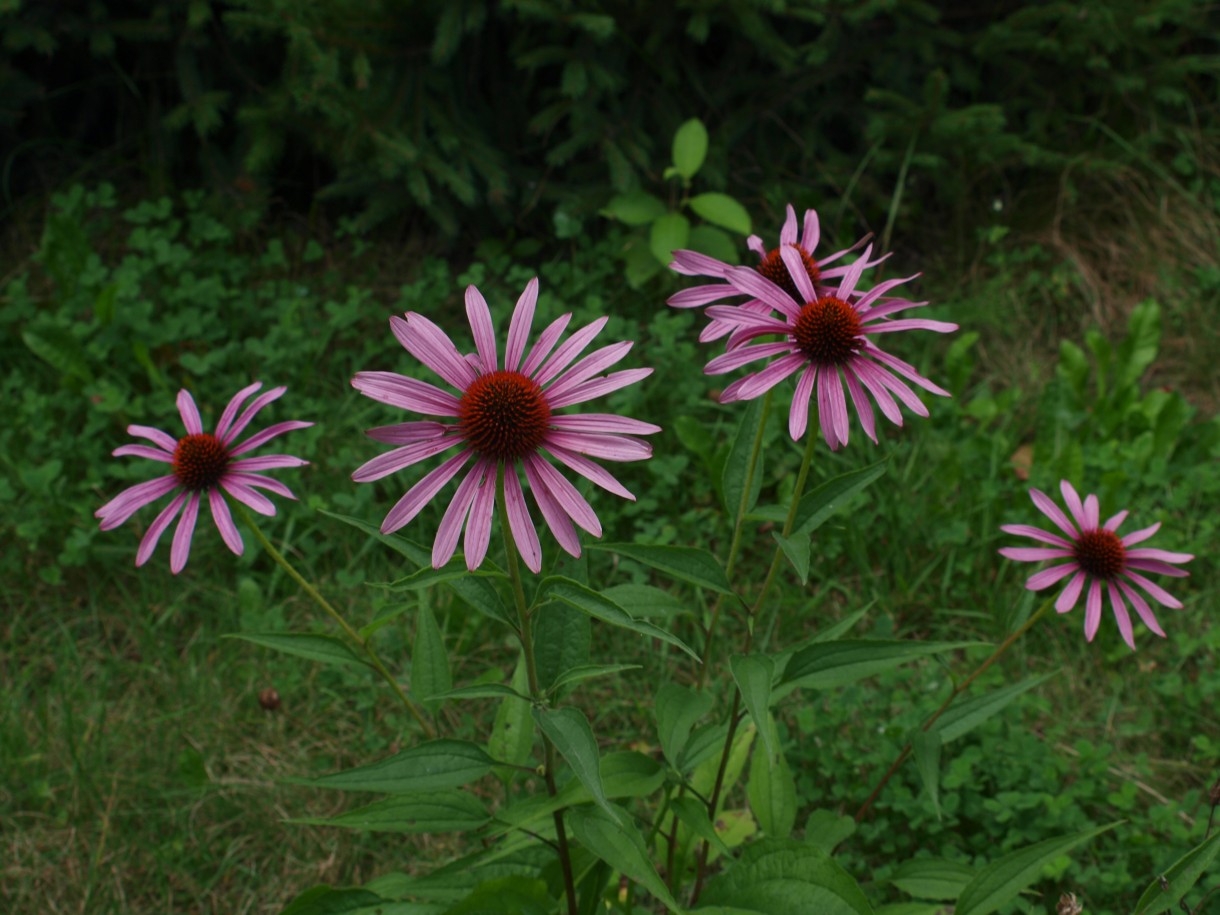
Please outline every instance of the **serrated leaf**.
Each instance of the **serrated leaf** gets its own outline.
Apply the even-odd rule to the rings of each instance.
[[[465,785],[482,777],[491,771],[495,761],[478,746],[467,741],[440,739],[421,744],[372,764],[310,779],[287,779],[291,783],[331,789],[376,792],[399,795],[415,794]]]
[[[924,787],[933,805],[938,820],[942,819],[939,804],[939,773],[942,743],[939,733],[935,730],[925,731],[919,728],[912,738],[911,742],[917,769]]]
[[[692,547],[650,544],[624,543],[599,543],[590,545],[591,549],[613,552],[656,569],[682,581],[730,596],[734,595],[722,566],[710,552]]]
[[[669,911],[678,913],[682,911],[651,862],[643,838],[627,813],[617,808],[601,810],[578,806],[567,811],[566,818],[577,841],[592,853],[641,886],[664,904]]]
[[[760,729],[760,733],[768,755],[773,759],[778,751],[778,746],[772,739],[772,729],[763,725],[769,718],[767,711],[770,704],[771,690],[775,666],[772,659],[762,654],[754,654],[746,656],[736,654],[730,658],[730,670],[744,701],[747,710]]]
[[[588,790],[594,801],[613,818],[618,818],[606,799],[601,778],[598,748],[590,726],[583,713],[574,708],[547,709],[536,706],[531,709],[534,720],[542,731],[572,768],[575,775]]]
[[[471,831],[480,827],[490,820],[490,816],[482,803],[469,792],[457,790],[432,791],[425,795],[394,796],[331,818],[308,818],[294,819],[289,822],[313,825],[334,826],[366,831],[410,834]]]
[[[894,668],[913,659],[974,646],[980,644],[975,642],[921,642],[886,640],[840,640],[829,642],[812,644],[794,653],[788,662],[780,683],[804,688],[823,689],[839,687]]]
[[[1175,909],[1188,892],[1193,888],[1203,874],[1210,869],[1220,853],[1220,832],[1216,832],[1182,857],[1149,885],[1137,903],[1135,915],[1153,915]],[[1167,881],[1167,889],[1161,885],[1161,875]]]
[[[688,180],[698,173],[705,159],[708,148],[708,132],[700,119],[692,118],[681,125],[674,135],[672,151],[673,166],[679,175]]]
[[[763,456],[760,448],[755,471],[751,480],[749,493],[744,492],[756,437],[762,433],[759,427],[763,409],[763,398],[755,398],[749,402],[743,411],[721,473],[721,490],[726,512],[731,519],[737,519],[743,508],[742,501],[745,496],[744,512],[748,514],[756,503],[761,488]]]
[[[630,670],[642,669],[641,665],[633,664],[613,664],[609,665],[584,665],[568,669],[558,676],[550,688],[551,692],[590,679],[617,674]]]
[[[435,697],[452,689],[452,679],[442,633],[429,606],[425,603],[420,607],[412,652],[411,673],[411,690],[431,713],[435,714],[444,702]]]
[[[723,873],[710,880],[701,901],[710,905],[739,907],[775,915],[873,915],[873,909],[855,880],[825,852],[814,846],[785,839],[766,839],[745,848],[738,860]]]
[[[658,690],[654,709],[660,743],[665,756],[674,766],[678,766],[694,725],[711,710],[713,700],[710,694],[672,683],[665,683]]]
[[[747,787],[751,810],[760,827],[769,837],[782,838],[789,836],[795,823],[798,800],[794,778],[782,753],[771,754],[767,748],[768,744],[779,744],[773,734],[771,741],[756,741],[753,751]],[[769,715],[757,724],[764,738],[776,727]]]
[[[741,235],[748,235],[751,231],[752,225],[748,212],[737,200],[723,193],[710,192],[697,195],[689,199],[688,203],[693,211],[704,220]]]
[[[601,215],[620,221],[629,226],[647,225],[667,212],[665,204],[656,197],[643,191],[638,190],[613,197],[601,211]]]
[[[649,233],[649,250],[660,265],[669,266],[673,259],[673,250],[686,248],[689,240],[690,225],[686,217],[679,213],[667,213],[654,220]]]
[[[951,901],[957,898],[963,889],[975,876],[974,868],[962,863],[938,858],[919,858],[902,862],[889,879],[891,883],[905,893],[920,899]]]
[[[1046,840],[1010,853],[981,868],[961,892],[955,908],[955,915],[988,915],[1017,898],[1020,893],[1039,878],[1044,867],[1055,859],[1083,843],[1118,826],[1117,822],[1102,827]]]
[[[941,744],[947,744],[959,738],[997,714],[1018,696],[1040,685],[1055,676],[1056,671],[1028,679],[953,705],[936,722],[933,729],[939,733]]]
[[[287,654],[323,663],[367,669],[371,669],[370,665],[356,654],[347,643],[335,637],[310,633],[282,633],[237,633],[227,634],[223,637],[242,640]]]
[[[605,596],[572,580],[552,575],[543,581],[539,590],[549,598],[562,601],[589,615],[605,622],[673,645],[697,660],[698,656],[690,647],[669,632],[646,621],[636,620],[621,607]]]
[[[807,582],[809,573],[812,543],[809,535],[805,533],[795,533],[791,536],[786,538],[776,531],[772,531],[773,537],[796,572],[802,584]]]

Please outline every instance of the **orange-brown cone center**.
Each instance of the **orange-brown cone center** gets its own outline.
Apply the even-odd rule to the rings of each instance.
[[[800,351],[813,363],[839,365],[844,363],[862,347],[860,318],[855,309],[847,303],[831,295],[804,305],[793,326],[792,335]]]
[[[172,462],[173,473],[184,488],[191,491],[203,491],[216,486],[225,473],[230,461],[229,453],[217,438],[210,434],[203,433],[184,436],[179,440],[175,449]]]
[[[1111,531],[1103,529],[1096,529],[1083,532],[1074,544],[1074,555],[1082,570],[1091,576],[1108,581],[1118,576],[1125,567],[1126,551],[1118,535]]]
[[[501,461],[513,461],[537,450],[542,443],[550,422],[551,410],[538,384],[519,372],[503,370],[481,376],[470,384],[459,403],[459,425],[469,444],[481,455]]]
[[[763,276],[783,289],[797,302],[803,301],[804,297],[798,290],[787,267],[780,255],[781,248],[775,248],[766,255],[756,269]],[[798,245],[790,245],[800,256],[808,276],[815,289],[820,277],[820,272],[815,260]]]

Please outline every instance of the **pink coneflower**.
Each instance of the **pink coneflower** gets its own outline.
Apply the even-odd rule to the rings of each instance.
[[[128,434],[153,441],[154,445],[130,444],[115,449],[113,456],[135,455],[171,465],[171,473],[128,488],[94,513],[104,531],[121,525],[140,508],[170,493],[177,493],[155,519],[140,542],[135,564],[140,567],[149,559],[166,528],[182,512],[171,546],[171,571],[177,575],[187,562],[202,496],[206,494],[211,513],[224,542],[234,554],[242,555],[244,544],[225,501],[224,492],[263,515],[273,516],[277,511],[270,499],[255,490],[264,489],[287,498],[296,498],[284,484],[254,471],[305,465],[309,462],[285,454],[243,458],[238,457],[286,432],[314,425],[307,421],[287,421],[274,424],[237,445],[232,444],[259,411],[285,393],[286,387],[276,387],[257,397],[238,415],[244,401],[263,386],[257,381],[237,393],[225,408],[213,433],[204,433],[200,414],[189,391],[181,390],[176,401],[187,434],[177,440],[160,429],[136,425],[127,426]]]
[[[786,247],[796,253],[811,284],[816,288],[824,287],[833,279],[844,276],[850,265],[827,266],[864,243],[864,238],[852,246],[818,260],[813,256],[820,239],[820,227],[816,210],[810,209],[805,212],[802,234],[798,242],[796,210],[789,204],[778,247],[768,250],[758,235],[750,235],[746,245],[759,256],[760,261],[755,270],[794,297],[798,295],[798,291],[780,254]],[[713,277],[719,282],[688,288],[669,298],[666,304],[679,308],[703,307],[724,299],[741,295],[741,291],[725,279],[726,273],[735,266],[695,251],[675,250],[670,268],[685,275]],[[708,342],[729,334],[734,329],[732,324],[713,320],[701,331],[700,342]],[[771,308],[755,296],[739,306],[766,315]],[[875,266],[885,258],[879,258],[866,266]],[[730,339],[730,348],[736,345],[737,339]]]
[[[876,442],[874,415],[866,391],[875,399],[883,415],[899,427],[903,421],[894,396],[919,416],[929,415],[925,406],[899,375],[942,397],[949,393],[922,376],[911,365],[879,349],[870,336],[920,328],[944,333],[957,329],[957,324],[921,319],[883,320],[893,313],[928,304],[881,296],[914,277],[888,280],[856,298],[856,287],[872,253],[869,245],[859,259],[846,268],[837,291],[819,291],[809,277],[800,254],[792,247],[781,248],[780,257],[798,294],[794,296],[752,268],[729,268],[724,276],[734,287],[779,313],[775,316],[742,306],[713,305],[707,309],[708,316],[741,328],[741,344],[766,335],[779,335],[781,340],[753,345],[741,345],[708,362],[705,373],[722,374],[759,359],[779,356],[764,368],[729,385],[720,396],[722,403],[756,398],[784,379],[799,373],[789,416],[789,432],[795,441],[806,432],[811,397],[815,389],[822,433],[832,450],[848,442],[848,412],[843,387],[844,379],[864,432]]]
[[[1120,538],[1116,531],[1129,514],[1125,509],[1100,525],[1098,496],[1090,494],[1083,501],[1066,479],[1059,486],[1071,514],[1071,519],[1046,495],[1035,488],[1029,491],[1034,504],[1067,536],[1063,537],[1028,525],[1003,525],[1001,529],[1010,534],[1027,537],[1051,545],[1047,547],[1005,547],[998,551],[1007,558],[1019,561],[1069,560],[1033,574],[1026,583],[1028,590],[1041,591],[1071,575],[1071,579],[1054,604],[1059,614],[1071,611],[1088,583],[1084,625],[1085,638],[1091,642],[1097,633],[1101,619],[1104,585],[1123,640],[1134,651],[1133,627],[1123,597],[1130,602],[1145,625],[1157,635],[1165,636],[1148,602],[1131,586],[1136,584],[1163,606],[1178,609],[1182,604],[1139,572],[1150,572],[1185,578],[1189,573],[1171,566],[1192,560],[1193,555],[1150,548],[1130,549],[1150,537],[1161,527],[1158,523]]]
[[[572,523],[599,537],[601,526],[586,498],[542,455],[543,449],[558,462],[612,493],[634,501],[634,496],[590,457],[616,461],[642,460],[651,456],[651,445],[631,436],[658,433],[660,427],[629,418],[601,413],[557,415],[553,411],[598,397],[647,377],[652,369],[633,369],[598,375],[628,354],[631,341],[607,345],[576,361],[609,320],[604,317],[577,331],[554,349],[572,315],[563,315],[548,326],[525,356],[538,294],[537,278],[530,281],[517,303],[508,331],[504,367],[500,369],[490,311],[483,297],[472,284],[464,299],[477,351],[464,357],[441,328],[417,312],[390,318],[392,331],[404,348],[459,392],[457,396],[430,384],[390,372],[360,372],[351,380],[354,387],[366,396],[403,409],[449,420],[408,422],[369,430],[375,440],[401,446],[367,462],[352,475],[358,483],[376,480],[457,446],[462,449],[412,486],[385,517],[380,529],[390,533],[409,523],[460,470],[473,462],[445,511],[433,546],[432,563],[437,569],[449,561],[465,524],[464,552],[468,569],[475,570],[488,550],[499,467],[504,467],[505,505],[514,542],[532,572],[541,570],[541,550],[518,473],[523,469],[536,505],[559,544],[573,556],[580,556],[580,544]]]

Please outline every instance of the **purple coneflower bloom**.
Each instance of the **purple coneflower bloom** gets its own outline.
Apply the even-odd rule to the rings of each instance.
[[[943,333],[958,329],[956,324],[924,319],[879,320],[900,311],[928,304],[882,296],[913,277],[887,280],[857,298],[856,286],[869,263],[870,245],[859,259],[845,269],[837,291],[818,290],[809,277],[802,256],[791,246],[779,250],[797,296],[751,268],[729,268],[724,278],[741,292],[754,297],[779,314],[762,313],[743,306],[709,306],[707,316],[741,328],[741,344],[766,335],[780,335],[781,340],[753,345],[741,345],[710,361],[705,368],[706,374],[722,374],[759,359],[779,356],[764,368],[730,384],[721,394],[721,402],[754,399],[791,375],[799,374],[789,416],[789,432],[795,441],[806,432],[811,397],[816,387],[818,414],[823,435],[832,450],[848,442],[848,413],[843,387],[844,379],[865,433],[876,442],[874,415],[868,395],[873,397],[885,417],[900,427],[903,421],[894,396],[919,416],[928,416],[928,410],[898,374],[936,395],[949,396],[947,392],[919,374],[911,365],[879,349],[870,336],[921,328]]]
[[[213,433],[204,433],[200,414],[189,391],[181,390],[176,401],[187,434],[177,440],[162,430],[138,425],[127,426],[130,435],[150,440],[154,445],[130,444],[115,449],[113,456],[135,455],[171,465],[172,473],[128,488],[94,513],[104,531],[120,525],[140,508],[170,493],[177,493],[155,519],[140,542],[135,564],[140,567],[150,558],[162,534],[181,512],[171,547],[171,570],[175,575],[183,569],[188,559],[201,499],[205,492],[212,515],[224,542],[234,554],[241,555],[245,546],[233,521],[223,492],[263,515],[275,515],[275,506],[258,488],[292,499],[296,498],[285,485],[256,471],[305,465],[309,462],[289,455],[269,455],[245,458],[239,457],[286,432],[314,425],[307,421],[287,421],[274,424],[236,445],[232,444],[259,411],[285,393],[286,387],[276,387],[257,397],[238,415],[244,401],[263,386],[257,381],[237,393],[225,408]]]
[[[816,210],[810,209],[805,212],[802,234],[798,242],[796,210],[789,204],[778,247],[768,250],[758,235],[750,235],[746,245],[759,255],[760,263],[753,269],[795,297],[798,293],[780,252],[787,247],[799,256],[806,276],[815,288],[827,285],[828,281],[842,276],[850,269],[849,265],[827,266],[864,243],[864,238],[853,246],[817,260],[813,256],[820,239],[820,227]],[[741,291],[724,278],[734,266],[695,251],[675,250],[670,268],[683,275],[715,277],[719,282],[689,288],[670,297],[666,303],[673,307],[684,308],[703,307],[723,299],[742,295]],[[727,322],[713,320],[701,331],[700,342],[709,342],[729,334],[735,327]],[[766,315],[772,308],[756,296],[739,306]],[[739,341],[731,337],[728,345],[732,349]],[[864,265],[870,267],[880,263],[884,257]]]
[[[999,550],[1004,557],[1019,561],[1067,560],[1030,576],[1025,587],[1036,592],[1072,576],[1054,604],[1059,614],[1071,611],[1088,584],[1084,625],[1086,640],[1093,641],[1101,621],[1104,585],[1122,637],[1131,650],[1135,649],[1132,624],[1123,598],[1130,602],[1145,625],[1157,635],[1165,636],[1148,602],[1131,586],[1136,584],[1164,606],[1177,609],[1183,605],[1140,572],[1150,572],[1185,578],[1189,573],[1172,566],[1192,560],[1193,555],[1150,548],[1130,548],[1152,536],[1161,527],[1158,523],[1121,537],[1116,532],[1129,513],[1125,509],[1100,525],[1098,497],[1090,493],[1083,501],[1066,479],[1059,486],[1071,514],[1071,520],[1050,498],[1036,488],[1029,491],[1033,502],[1067,537],[1025,525],[1002,525],[1003,532],[1028,537],[1051,546],[1045,547],[1006,547]]]
[[[438,569],[451,559],[464,524],[464,557],[470,571],[481,565],[489,545],[498,470],[503,466],[506,507],[512,538],[530,570],[541,570],[541,550],[518,473],[523,470],[537,507],[559,544],[574,557],[581,553],[573,523],[596,536],[602,535],[598,517],[576,487],[542,456],[543,450],[563,465],[610,492],[634,501],[634,496],[590,457],[623,462],[650,458],[651,445],[635,437],[661,431],[655,425],[620,416],[600,413],[558,415],[552,411],[596,398],[647,377],[652,369],[631,369],[600,375],[629,352],[632,342],[614,343],[576,360],[609,320],[604,317],[577,331],[555,348],[572,315],[563,315],[547,327],[526,355],[538,292],[538,279],[530,280],[516,305],[509,328],[503,369],[499,365],[491,316],[484,298],[472,284],[464,297],[477,351],[464,357],[441,328],[417,312],[390,318],[392,331],[404,348],[459,392],[457,396],[436,386],[391,372],[359,372],[351,384],[364,395],[387,404],[444,420],[407,422],[368,430],[372,439],[400,446],[367,462],[352,475],[358,483],[376,480],[457,446],[461,450],[419,480],[386,515],[380,529],[392,532],[409,523],[460,470],[473,462],[445,511],[433,546],[432,563]]]

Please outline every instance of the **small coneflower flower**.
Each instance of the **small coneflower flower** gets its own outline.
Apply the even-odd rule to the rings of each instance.
[[[864,270],[870,265],[871,245],[844,271],[837,291],[819,289],[808,275],[803,257],[792,247],[781,248],[780,257],[796,290],[795,296],[756,270],[730,267],[724,278],[742,293],[752,296],[778,314],[760,313],[744,306],[712,305],[707,316],[740,328],[740,345],[711,360],[704,369],[707,374],[724,374],[756,360],[778,357],[764,368],[730,384],[720,396],[722,402],[754,399],[791,375],[799,375],[789,415],[789,432],[795,441],[806,432],[811,399],[816,389],[818,414],[823,435],[832,450],[847,443],[849,419],[843,384],[847,387],[864,432],[876,442],[874,414],[868,395],[874,399],[884,416],[900,427],[903,421],[895,397],[919,416],[928,416],[928,410],[900,376],[933,393],[947,397],[949,393],[922,376],[911,365],[881,350],[870,337],[919,328],[944,333],[958,329],[956,324],[924,319],[887,320],[894,313],[928,304],[882,296],[913,277],[889,280],[858,296],[856,286]],[[751,339],[778,334],[778,341],[746,345]]]
[[[1134,651],[1133,627],[1124,599],[1129,602],[1146,626],[1158,636],[1166,636],[1147,601],[1132,585],[1138,586],[1163,606],[1178,609],[1183,605],[1141,572],[1148,572],[1184,578],[1189,574],[1173,565],[1191,561],[1193,555],[1150,548],[1131,548],[1152,536],[1161,527],[1158,523],[1121,537],[1116,532],[1129,513],[1124,509],[1101,525],[1098,496],[1090,494],[1082,501],[1069,481],[1061,481],[1060,489],[1071,515],[1070,519],[1050,498],[1036,488],[1029,491],[1034,504],[1060,529],[1064,536],[1026,525],[1003,525],[1001,529],[1010,534],[1027,537],[1050,546],[1042,547],[1006,547],[999,550],[1002,556],[1018,561],[1063,560],[1058,564],[1034,574],[1026,582],[1027,589],[1041,591],[1070,576],[1068,583],[1054,603],[1059,614],[1072,610],[1087,586],[1084,626],[1086,640],[1093,641],[1101,621],[1104,588],[1124,642]]]
[[[597,537],[601,535],[600,522],[585,497],[542,454],[549,454],[554,460],[610,492],[634,501],[634,496],[590,457],[614,461],[638,461],[651,456],[651,445],[635,437],[661,431],[655,425],[616,415],[599,413],[560,415],[554,411],[598,397],[645,378],[652,369],[630,369],[601,375],[630,351],[632,342],[614,343],[577,359],[606,324],[604,317],[581,329],[555,348],[572,315],[564,315],[549,325],[526,355],[538,291],[537,278],[528,283],[512,315],[501,369],[491,317],[485,299],[472,284],[464,295],[476,351],[464,357],[441,328],[417,312],[390,318],[392,331],[404,348],[459,392],[455,395],[434,385],[390,372],[360,372],[351,384],[365,396],[409,411],[440,418],[369,429],[372,439],[400,446],[367,462],[352,474],[357,483],[376,480],[457,446],[460,450],[413,485],[385,517],[380,529],[389,534],[410,522],[459,471],[471,464],[443,515],[433,547],[432,565],[439,569],[452,557],[464,525],[464,557],[470,571],[480,566],[488,549],[499,470],[503,467],[505,502],[511,535],[528,568],[537,573],[541,568],[541,550],[519,475],[523,471],[538,510],[560,545],[573,556],[580,556],[580,544],[572,523]]]
[[[760,261],[755,270],[795,298],[799,293],[780,254],[785,249],[789,249],[799,257],[804,271],[814,288],[824,287],[847,272],[849,265],[828,266],[862,245],[865,238],[848,248],[815,260],[814,253],[820,239],[820,227],[816,210],[805,210],[803,231],[798,241],[796,211],[790,203],[777,248],[767,249],[758,235],[750,235],[747,246],[759,256]],[[703,307],[725,299],[739,296],[743,292],[726,280],[726,273],[735,266],[695,251],[676,250],[669,268],[684,275],[713,277],[717,282],[685,289],[669,298],[666,304],[679,308]],[[734,329],[733,325],[713,319],[702,331],[699,338],[701,342],[708,342],[727,335]],[[739,306],[766,315],[772,310],[767,303],[753,296]],[[885,258],[879,258],[865,266],[878,265]],[[730,349],[739,342],[732,337],[729,342]]]
[[[168,494],[176,493],[168,505],[160,512],[141,540],[135,564],[140,567],[150,558],[163,533],[181,512],[171,547],[171,571],[177,575],[187,562],[202,498],[206,495],[211,514],[226,546],[239,556],[245,547],[225,499],[225,493],[262,515],[275,515],[275,505],[259,489],[289,498],[296,498],[285,485],[256,471],[305,465],[309,462],[287,455],[241,456],[288,431],[312,426],[313,422],[289,421],[277,423],[234,444],[259,411],[285,393],[286,387],[276,387],[255,398],[241,411],[242,404],[263,386],[258,381],[236,393],[224,410],[213,433],[204,432],[200,414],[190,393],[181,389],[176,402],[187,434],[177,439],[162,430],[138,425],[127,426],[128,434],[151,441],[153,445],[133,444],[117,447],[113,456],[138,456],[170,465],[171,473],[128,488],[94,513],[103,531],[118,527],[140,508]]]

